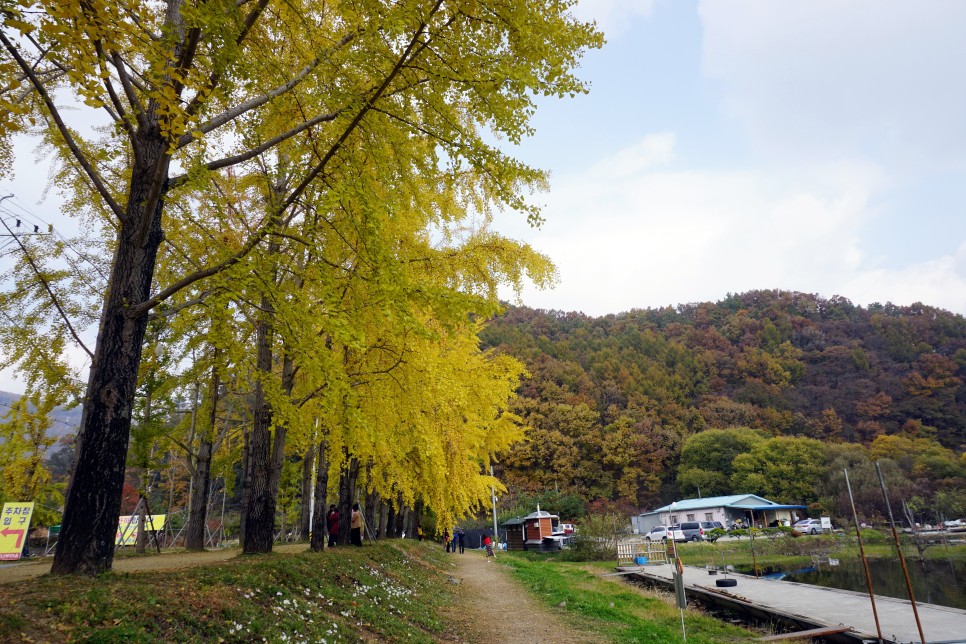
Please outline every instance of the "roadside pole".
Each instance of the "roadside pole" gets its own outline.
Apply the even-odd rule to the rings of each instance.
[[[856,531],[859,549],[864,569],[871,605],[879,642],[881,644],[882,640],[882,634],[877,612],[874,595],[872,581],[865,554],[858,519],[851,488],[847,468],[843,468],[848,493]]]
[[[684,643],[687,639],[684,616],[684,611],[687,606],[687,601],[684,582],[683,565],[681,560],[675,553],[674,571],[672,575],[676,599],[676,603],[680,612],[682,632]]]
[[[878,461],[874,461],[888,515],[897,553],[904,576],[910,601],[921,642],[925,644],[926,640],[924,636],[922,627],[913,590],[898,534],[893,517],[892,511],[880,466]]]
[[[496,505],[496,500],[495,485],[491,485],[491,492],[492,508],[493,520],[494,538],[493,536],[494,547],[498,547],[499,538],[498,529]],[[494,475],[493,465],[491,463],[490,470],[491,478],[495,478]]]

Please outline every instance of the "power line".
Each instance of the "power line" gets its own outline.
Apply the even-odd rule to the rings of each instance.
[[[28,235],[36,234],[41,235],[54,235],[64,247],[72,252],[81,260],[85,262],[93,268],[105,283],[108,281],[107,277],[99,266],[84,252],[75,248],[65,236],[49,222],[29,210],[14,194],[8,195],[14,200],[10,203],[22,212],[19,214],[9,209],[3,202],[4,198],[0,198],[0,211],[17,219],[18,228],[20,221],[19,217],[32,220],[31,224],[35,229],[35,233],[21,233]],[[46,227],[49,232],[45,233],[38,232],[41,226]],[[72,268],[79,273],[77,266],[72,264]],[[66,261],[71,260],[65,256]],[[8,235],[0,235],[1,238]]]

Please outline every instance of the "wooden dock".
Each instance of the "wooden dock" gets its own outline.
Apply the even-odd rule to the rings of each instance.
[[[776,619],[792,625],[799,630],[849,628],[836,635],[826,636],[826,640],[851,643],[876,641],[876,627],[868,594],[778,580],[762,579],[728,572],[727,577],[737,580],[737,586],[720,588],[716,586],[716,580],[724,578],[724,574],[711,575],[705,568],[684,567],[684,580],[688,597],[748,614],[760,619]],[[966,644],[966,610],[916,602],[927,644]],[[921,642],[910,601],[876,595],[876,606],[883,639],[897,643],[917,643]],[[666,587],[672,583],[673,564],[622,568],[622,573]]]

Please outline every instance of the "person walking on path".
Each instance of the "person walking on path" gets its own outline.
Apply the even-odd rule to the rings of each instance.
[[[483,544],[485,548],[486,552],[487,561],[489,562],[490,558],[495,558],[491,539],[489,535],[485,535],[483,540]]]
[[[328,542],[328,547],[335,547],[337,543],[339,531],[339,513],[335,505],[333,503],[330,507],[326,517],[329,537]]]
[[[443,541],[445,548],[445,550],[448,554],[450,551],[450,542],[448,529],[444,530],[443,537]]]
[[[460,527],[461,528],[457,528],[457,539],[459,551],[460,555],[464,553],[465,541],[465,534],[464,530]]]
[[[350,536],[352,545],[358,546],[362,547],[362,532],[363,518],[361,513],[359,510],[359,505],[357,502],[352,505],[352,509],[350,523]]]

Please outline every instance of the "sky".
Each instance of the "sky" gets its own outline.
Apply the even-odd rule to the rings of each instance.
[[[602,315],[635,309],[723,299],[728,293],[777,288],[846,298],[857,304],[918,302],[966,314],[966,98],[966,3],[957,1],[583,0],[576,11],[582,18],[596,20],[608,40],[604,48],[586,55],[578,74],[592,85],[588,96],[541,103],[535,120],[536,135],[512,152],[520,159],[551,172],[551,189],[535,198],[544,208],[545,225],[535,231],[507,216],[496,227],[507,235],[527,241],[556,261],[561,279],[554,290],[525,289],[521,302],[530,307]]]
[[[582,0],[574,11],[583,19],[596,21],[608,44],[586,55],[577,74],[590,83],[590,93],[573,99],[541,100],[534,122],[536,134],[509,152],[527,163],[550,171],[551,188],[533,199],[543,206],[544,225],[534,230],[513,213],[499,217],[496,226],[505,235],[526,241],[555,261],[561,278],[553,290],[524,289],[519,303],[535,308],[601,315],[637,309],[716,300],[753,289],[783,289],[847,298],[856,304],[920,302],[966,315],[966,37],[966,3],[959,0]],[[56,223],[56,197],[41,200],[48,177],[30,147],[17,149],[16,180],[0,182],[0,195],[16,193],[12,204]],[[23,391],[22,385],[0,372],[1,390]]]

